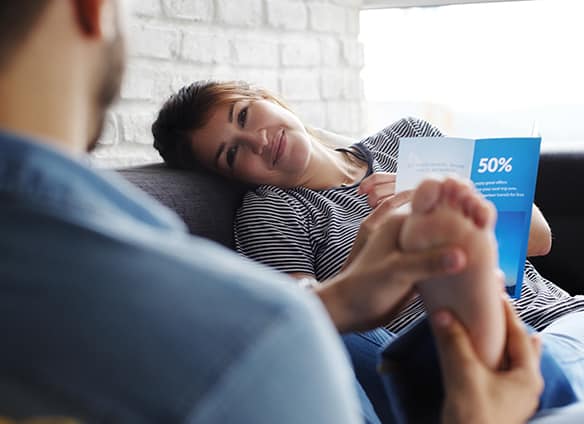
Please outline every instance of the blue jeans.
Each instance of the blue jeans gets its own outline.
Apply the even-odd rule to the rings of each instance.
[[[542,397],[542,408],[553,406],[554,402],[559,401],[554,397],[557,386],[558,391],[567,390],[569,395],[571,389],[577,400],[584,401],[584,324],[584,312],[569,314],[552,324],[541,333],[544,346],[542,362],[542,373],[548,385],[547,390]],[[384,423],[395,422],[391,404],[396,402],[388,393],[378,370],[380,352],[397,336],[383,328],[367,332],[343,335],[343,340],[350,356],[357,379],[380,419]],[[565,401],[571,402],[570,398],[565,398]]]
[[[392,422],[392,414],[388,397],[384,387],[381,374],[378,372],[378,368],[380,353],[383,349],[396,335],[382,328],[379,328],[368,332],[347,334],[342,337],[348,352],[359,384],[362,388],[371,403],[381,422],[386,423]],[[361,401],[363,402],[363,393],[359,393]],[[366,409],[365,405],[362,409]]]
[[[560,366],[569,380],[576,395],[580,401],[584,401],[584,312],[578,312],[569,314],[559,319],[550,325],[540,333],[544,345]]]

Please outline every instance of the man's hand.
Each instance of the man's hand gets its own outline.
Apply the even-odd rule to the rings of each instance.
[[[535,412],[543,386],[543,380],[540,371],[541,342],[537,335],[529,336],[507,300],[504,300],[508,336],[506,350],[508,362],[504,370],[494,371],[483,365],[473,348],[469,337],[465,329],[449,312],[439,311],[432,316],[432,324],[438,347],[445,388],[446,396],[442,417],[444,424],[476,423],[480,424],[523,423]]]
[[[405,216],[382,206],[370,216],[366,236],[359,239],[342,271],[322,285],[316,291],[329,313],[338,330],[342,332],[366,330],[385,324],[393,317],[401,305],[411,297],[416,283],[420,281],[459,272],[464,268],[466,260],[464,253],[458,248],[442,248],[413,253],[403,253],[398,246],[398,238]]]
[[[396,199],[392,198],[388,198],[380,202],[375,208],[361,223],[349,255],[343,265],[342,270],[347,268],[359,254],[367,242],[370,236],[375,233],[382,224],[389,220],[395,209],[404,203],[396,202]],[[397,225],[401,228],[401,222],[403,222],[404,216],[395,219],[400,221],[395,223]],[[407,191],[408,195],[407,201],[409,201],[412,193]]]

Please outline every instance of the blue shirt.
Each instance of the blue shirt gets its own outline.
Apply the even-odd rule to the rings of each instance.
[[[352,423],[361,421],[349,366],[339,339],[318,301],[290,284],[281,284],[284,277],[246,261],[214,243],[189,236],[177,216],[113,175],[102,174],[35,141],[0,131],[0,400],[2,415],[29,413],[74,415],[90,422],[287,423]]]

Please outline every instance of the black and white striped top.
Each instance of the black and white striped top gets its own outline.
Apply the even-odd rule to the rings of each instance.
[[[357,194],[358,183],[352,186],[320,190],[313,190],[305,188],[283,189],[273,186],[263,185],[246,194],[236,217],[235,230],[236,249],[245,256],[286,273],[302,273],[314,275],[318,281],[323,281],[338,273],[350,251],[361,221],[372,212],[366,196]],[[520,299],[515,302],[516,309],[525,322],[540,330],[544,328],[556,319],[570,312],[584,310],[584,296],[572,296],[552,283],[540,276],[532,265],[526,261],[524,282]],[[407,117],[352,146],[358,156],[369,163],[368,175],[374,172],[395,172],[397,164],[398,142],[401,137],[441,136],[440,131],[427,122]],[[414,298],[386,328],[397,332],[423,313],[423,306],[419,298]]]

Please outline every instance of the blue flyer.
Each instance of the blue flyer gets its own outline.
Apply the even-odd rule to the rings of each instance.
[[[498,244],[499,264],[505,275],[505,282],[508,294],[516,298],[520,296],[525,263],[540,151],[541,137],[481,139],[468,139],[441,137],[400,138],[396,191],[401,191],[415,188],[425,177],[454,175],[471,180],[479,192],[496,206],[498,215],[495,229],[495,233]]]

